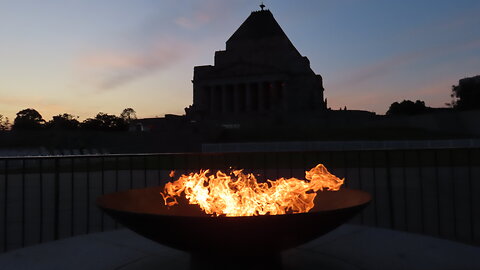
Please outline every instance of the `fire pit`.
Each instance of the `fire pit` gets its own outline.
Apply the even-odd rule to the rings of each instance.
[[[163,198],[158,194],[163,191],[163,187],[152,187],[144,189],[136,189],[104,195],[97,200],[97,205],[108,214],[126,227],[141,235],[157,242],[192,254],[192,268],[197,269],[209,268],[213,265],[221,265],[225,263],[238,265],[247,264],[249,268],[254,264],[261,268],[280,268],[280,252],[307,242],[316,238],[332,230],[347,221],[368,204],[371,199],[369,194],[360,190],[342,189],[338,191],[325,191],[319,192],[315,199],[315,206],[308,213],[241,217],[213,217],[204,213],[196,205],[182,204],[170,208],[164,205]]]

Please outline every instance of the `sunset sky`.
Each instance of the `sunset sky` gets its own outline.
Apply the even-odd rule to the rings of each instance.
[[[69,113],[84,119],[101,112],[118,115],[124,108],[133,107],[139,117],[162,116],[167,113],[184,114],[183,109],[192,103],[192,86],[193,66],[213,64],[214,51],[225,49],[225,42],[253,10],[258,10],[260,1],[242,0],[0,0],[0,113],[13,120],[16,112],[26,108],[35,108],[49,121],[54,114]],[[266,0],[266,4],[298,50],[310,59],[313,70],[324,77],[325,95],[330,107],[368,110],[383,114],[392,102],[406,99],[423,99],[428,106],[439,107],[450,101],[451,86],[461,78],[480,74],[480,0],[406,0],[400,1],[378,0]]]

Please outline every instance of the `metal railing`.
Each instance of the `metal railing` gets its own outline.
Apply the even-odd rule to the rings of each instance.
[[[109,155],[34,157],[18,157],[0,158],[0,252],[81,234],[109,230],[119,227],[116,223],[96,208],[95,199],[102,194],[134,188],[161,185],[170,180],[169,171],[176,170],[177,175],[205,168],[216,169],[241,168],[261,175],[260,179],[284,177],[304,178],[304,172],[321,162],[333,173],[340,177],[346,177],[346,187],[360,189],[371,193],[374,199],[368,207],[351,222],[424,234],[480,245],[480,191],[480,149],[442,149],[354,151],[326,151],[259,153],[220,153]]]

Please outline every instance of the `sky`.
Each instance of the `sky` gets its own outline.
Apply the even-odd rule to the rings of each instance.
[[[124,108],[132,107],[141,118],[184,113],[184,108],[192,104],[192,79],[194,66],[213,64],[214,51],[225,49],[225,42],[249,15],[251,11],[258,10],[260,1],[246,0],[0,0],[0,113],[13,120],[17,112],[26,108],[35,108],[48,121],[54,115],[69,113],[84,119],[95,116],[98,112],[119,115]],[[459,79],[480,74],[480,0],[399,0],[267,0],[263,1],[301,54],[309,58],[312,69],[324,78],[325,96],[331,109],[344,108],[366,110],[384,114],[391,103],[405,99],[425,101],[427,106],[441,107],[450,101],[451,86],[457,84]]]

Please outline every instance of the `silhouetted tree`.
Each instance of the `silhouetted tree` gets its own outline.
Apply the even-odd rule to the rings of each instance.
[[[423,101],[418,100],[415,102],[409,100],[405,100],[399,103],[395,102],[391,104],[389,109],[386,114],[389,115],[414,115],[423,113],[427,112],[429,108],[425,106],[425,102]]]
[[[4,116],[0,114],[0,131],[5,131],[10,129],[10,123],[8,117],[4,117]]]
[[[27,130],[40,129],[44,126],[45,122],[45,121],[42,117],[39,112],[34,109],[29,108],[20,111],[15,115],[17,115],[14,121],[12,128],[16,130]]]
[[[51,117],[53,118],[45,125],[49,128],[66,130],[70,130],[78,128],[80,123],[77,119],[78,119],[78,116],[74,116],[70,114],[66,113],[59,115]]]
[[[101,121],[95,118],[88,118],[81,123],[80,126],[82,129],[93,130],[101,130],[103,127],[103,125]]]
[[[102,121],[104,128],[108,130],[125,130],[127,126],[126,125],[125,121],[121,118],[114,115],[104,114],[105,113],[101,113],[97,114],[96,118]]]
[[[480,109],[480,75],[477,76],[460,79],[458,86],[452,85],[452,92],[451,96],[453,100],[449,105],[456,109],[461,110],[465,110]]]
[[[125,108],[120,115],[120,116],[128,125],[132,120],[136,120],[137,118],[135,110],[131,108]]]
[[[112,115],[106,114],[101,112],[96,115],[96,118],[89,118],[82,122],[81,127],[84,129],[96,130],[111,131],[123,131],[128,129],[128,125],[123,118]]]

